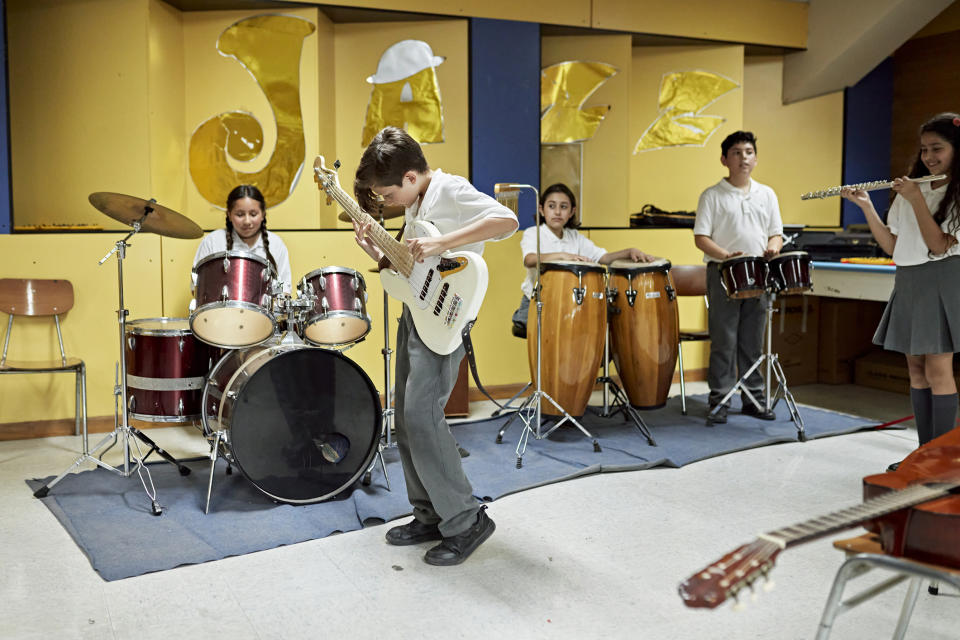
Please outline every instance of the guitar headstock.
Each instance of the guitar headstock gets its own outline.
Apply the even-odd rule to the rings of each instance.
[[[331,204],[332,196],[331,192],[334,187],[340,188],[337,170],[340,165],[339,160],[335,161],[333,169],[328,169],[325,165],[324,157],[321,155],[316,158],[314,164],[314,179],[322,190],[327,193],[327,204]]]
[[[758,539],[751,543],[740,547],[690,577],[679,585],[678,591],[685,604],[689,607],[715,608],[731,597],[737,599],[739,592],[746,586],[752,590],[756,581],[762,577],[767,579],[767,589],[771,584],[768,575],[782,547],[768,540]]]

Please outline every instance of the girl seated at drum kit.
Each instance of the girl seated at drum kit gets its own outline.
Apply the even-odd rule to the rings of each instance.
[[[541,262],[571,261],[607,264],[622,259],[638,262],[650,262],[657,259],[636,248],[627,248],[612,253],[596,246],[592,241],[577,230],[579,223],[576,215],[577,207],[575,195],[565,184],[557,183],[550,186],[541,193],[538,209],[539,219],[538,225],[528,228],[522,233],[521,246],[524,265],[527,269],[527,275],[521,287],[523,293],[519,307],[512,316],[513,334],[519,337],[526,337],[528,309],[537,277],[536,233],[540,233]]]

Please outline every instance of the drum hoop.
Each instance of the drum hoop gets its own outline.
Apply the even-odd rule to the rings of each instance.
[[[541,274],[547,271],[563,271],[575,273],[596,273],[601,274],[605,273],[606,267],[597,263],[593,263],[569,261],[562,262],[548,261],[541,261],[540,266]]]
[[[193,323],[197,316],[202,312],[220,308],[241,308],[259,313],[270,319],[272,328],[267,337],[259,341],[248,344],[238,345],[234,344],[232,345],[215,342],[202,338],[195,332],[192,333],[200,341],[213,346],[228,349],[246,349],[262,345],[275,335],[277,326],[277,319],[270,311],[264,312],[266,308],[243,301],[216,301],[218,302],[208,303],[196,309],[190,316],[190,327],[192,332]]]
[[[316,269],[303,276],[302,281],[303,279],[310,280],[319,275],[325,275],[329,273],[342,273],[346,275],[354,276],[358,277],[365,289],[365,281],[362,273],[349,267],[335,266],[325,267]]]
[[[201,419],[201,415],[170,416],[166,415],[158,416],[146,414],[141,414],[128,411],[128,416],[138,420],[150,422],[165,423],[174,423],[193,422]]]
[[[286,354],[306,349],[317,352],[322,352],[332,356],[341,358],[357,372],[371,394],[371,399],[375,400],[375,421],[374,438],[371,446],[362,464],[358,466],[356,471],[350,479],[338,488],[337,492],[341,491],[354,483],[366,472],[378,451],[377,443],[382,429],[382,406],[376,388],[364,370],[355,362],[338,351],[293,344],[294,345],[279,345],[275,349],[267,348],[260,354],[246,361],[237,370],[237,374],[249,363],[261,357],[262,353],[274,352],[270,361],[282,357]],[[323,501],[337,494],[334,493],[302,500],[295,500],[270,493],[248,476],[236,452],[231,448],[231,453],[233,461],[250,483],[258,490],[274,500],[290,504],[306,504]],[[260,372],[261,368],[247,379],[248,384]],[[236,377],[236,373],[227,386],[228,390]],[[242,394],[242,388],[236,394],[237,399]],[[222,413],[222,403],[218,414]]]
[[[364,339],[370,333],[372,326],[371,316],[367,315],[363,315],[356,312],[350,312],[339,310],[339,311],[316,315],[303,325],[303,334],[301,338],[310,345],[323,348],[334,349],[353,345]],[[357,318],[366,321],[367,327],[366,331],[359,337],[353,340],[347,342],[331,343],[318,342],[309,338],[306,332],[307,329],[322,320],[336,317],[348,317]]]
[[[125,331],[129,334],[139,336],[176,336],[193,335],[190,325],[190,318],[157,317],[152,318],[143,318],[132,320],[125,322]],[[187,325],[187,329],[149,329],[137,327],[138,323],[157,322],[162,324],[169,321],[184,321]]]
[[[609,264],[608,269],[611,274],[624,272],[637,273],[646,273],[657,272],[668,273],[672,268],[672,263],[668,260],[654,264],[639,262],[633,264],[629,266],[625,265],[615,266]]]
[[[799,259],[807,258],[809,261],[809,253],[805,251],[791,251],[781,253],[771,258],[769,262],[772,262],[790,257],[795,257]]]
[[[226,257],[231,259],[236,258],[252,260],[261,264],[268,269],[273,270],[272,264],[266,259],[251,251],[232,249],[234,250],[213,253],[203,258],[191,269],[196,273],[204,265],[215,260],[221,260]]]
[[[755,256],[737,256],[728,258],[720,262],[721,267],[728,264],[747,263],[762,263],[764,262],[762,258]]]

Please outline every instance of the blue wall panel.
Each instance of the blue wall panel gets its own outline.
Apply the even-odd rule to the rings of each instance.
[[[7,58],[5,8],[5,2],[0,0],[0,58],[0,112],[0,233],[10,233],[12,228],[10,178],[9,119],[7,69]]]
[[[529,184],[539,188],[540,158],[539,124],[540,120],[540,26],[535,23],[486,19],[470,19],[470,55],[471,181],[481,191],[493,195],[494,184],[498,182],[512,182]],[[536,210],[532,191],[520,194],[520,227],[524,228],[533,224]]]
[[[893,58],[888,58],[859,82],[845,91],[843,184],[847,184],[888,179],[890,170],[893,86]],[[845,228],[850,224],[866,222],[860,207],[843,200],[842,223]],[[871,191],[871,198],[878,212],[884,217],[889,205],[889,190]]]

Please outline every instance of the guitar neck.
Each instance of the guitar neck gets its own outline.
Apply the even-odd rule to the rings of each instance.
[[[359,205],[341,188],[337,185],[330,185],[327,189],[328,194],[341,205],[350,218],[359,223],[372,223],[369,229],[368,235],[376,246],[381,250],[390,261],[392,266],[405,277],[409,277],[413,267],[413,258],[406,246],[397,240],[371,216],[360,209]]]
[[[914,485],[900,491],[891,492],[866,501],[858,505],[837,511],[787,527],[762,534],[760,538],[778,545],[781,548],[786,548],[837,532],[890,513],[944,496],[957,488],[957,484],[944,483],[932,485]]]

